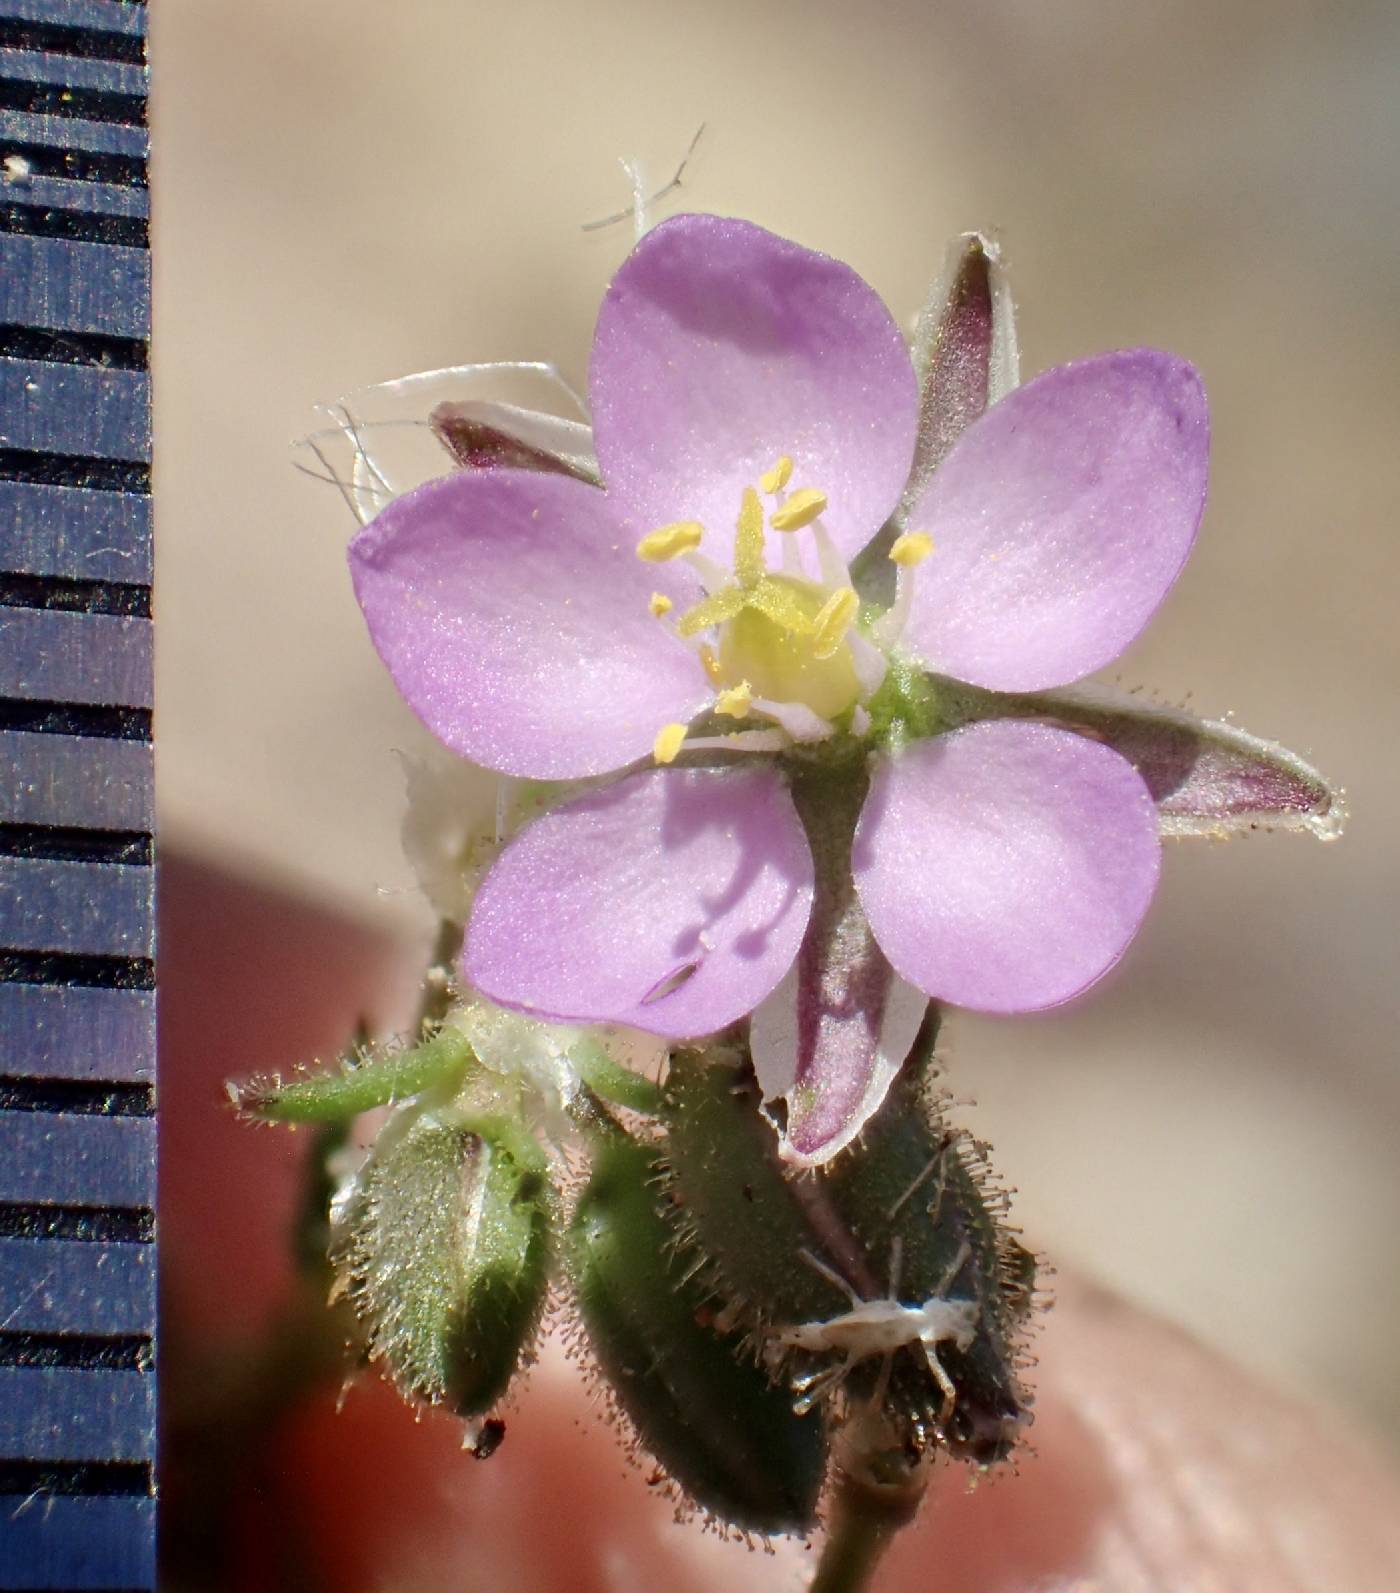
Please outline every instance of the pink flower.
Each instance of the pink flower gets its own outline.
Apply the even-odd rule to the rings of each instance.
[[[462,965],[470,982],[499,1004],[557,1021],[627,1023],[674,1039],[704,1036],[755,1012],[751,1041],[766,1097],[786,1097],[785,1151],[796,1160],[822,1162],[859,1132],[912,1042],[930,998],[1001,1013],[1047,1008],[1077,995],[1115,964],[1139,927],[1159,877],[1160,734],[1127,759],[1112,748],[1145,719],[1023,695],[1065,686],[1111,662],[1142,630],[1176,579],[1195,538],[1207,484],[1208,425],[1202,385],[1190,364],[1150,349],[1113,353],[1059,367],[1012,391],[965,430],[933,472],[911,476],[921,435],[920,389],[902,336],[877,295],[850,268],[738,220],[683,215],[648,234],[615,276],[599,316],[589,373],[593,435],[604,491],[572,472],[508,468],[458,471],[395,500],[352,543],[351,571],[373,640],[409,705],[454,752],[507,775],[575,782],[652,762],[563,802],[513,839],[476,897]],[[882,609],[857,592],[847,565],[897,514],[896,590]]]

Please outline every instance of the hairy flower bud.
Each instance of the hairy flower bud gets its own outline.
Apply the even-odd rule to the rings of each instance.
[[[678,1254],[675,1226],[658,1185],[663,1168],[655,1150],[606,1127],[596,1132],[592,1177],[580,1199],[570,1232],[571,1267],[582,1319],[599,1366],[638,1438],[686,1495],[723,1522],[761,1533],[803,1532],[812,1525],[825,1470],[826,1436],[820,1414],[798,1417],[785,1390],[770,1384],[762,1369],[710,1325],[705,1290],[691,1281],[695,1261]]]
[[[521,1125],[502,1116],[407,1110],[407,1118],[387,1124],[342,1213],[333,1255],[340,1279],[367,1331],[369,1359],[383,1361],[391,1378],[404,1394],[472,1417],[488,1411],[500,1400],[531,1342],[543,1306],[551,1253],[550,1224],[554,1201],[544,1154]]]

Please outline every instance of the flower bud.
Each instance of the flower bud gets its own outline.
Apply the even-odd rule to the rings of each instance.
[[[1034,1258],[1017,1243],[1004,1224],[1005,1198],[985,1172],[982,1147],[945,1123],[940,1101],[925,1081],[937,1019],[929,1019],[912,1060],[857,1143],[819,1171],[784,1169],[776,1136],[760,1115],[757,1091],[733,1055],[717,1062],[693,1051],[675,1056],[667,1084],[667,1152],[676,1199],[695,1249],[710,1258],[710,1276],[736,1319],[764,1346],[767,1360],[788,1378],[800,1409],[841,1393],[845,1416],[879,1406],[902,1446],[919,1454],[936,1445],[982,1466],[1008,1456],[1026,1419],[1028,1402],[1018,1382],[1022,1332],[1034,1289]]]
[[[685,1494],[724,1523],[762,1533],[801,1533],[811,1526],[825,1470],[826,1438],[821,1415],[796,1416],[787,1390],[771,1385],[761,1368],[742,1353],[737,1339],[725,1339],[709,1324],[705,1289],[691,1281],[695,1259],[677,1251],[678,1236],[666,1197],[657,1188],[663,1167],[655,1150],[608,1128],[597,1130],[593,1174],[580,1200],[570,1231],[570,1254],[579,1308],[597,1362],[639,1440]]]
[[[521,1125],[503,1116],[407,1110],[408,1115],[387,1124],[343,1212],[333,1255],[341,1281],[367,1331],[369,1359],[382,1361],[401,1393],[470,1417],[485,1413],[499,1401],[532,1340],[544,1301],[551,1252],[550,1227],[554,1199],[544,1153]]]

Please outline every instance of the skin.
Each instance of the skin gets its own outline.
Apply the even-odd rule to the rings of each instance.
[[[167,856],[162,879],[163,1166],[166,1588],[375,1593],[512,1589],[525,1593],[800,1589],[811,1574],[813,1551],[784,1542],[771,1557],[673,1520],[673,1506],[644,1458],[633,1467],[599,1419],[576,1368],[552,1342],[512,1409],[500,1451],[483,1463],[462,1452],[458,1423],[433,1415],[420,1420],[371,1372],[353,1384],[339,1412],[335,1330],[317,1285],[296,1282],[286,1242],[304,1136],[239,1124],[226,1107],[222,1081],[336,1051],[359,1015],[397,1023],[411,1007],[417,969],[403,950],[308,904]],[[1336,1416],[1263,1386],[1171,1326],[1063,1274],[1037,1344],[1037,1421],[1019,1469],[972,1488],[963,1470],[940,1468],[917,1522],[897,1540],[872,1584],[881,1593],[1083,1593],[1295,1593],[1384,1593],[1400,1560],[1400,1483],[1386,1459]],[[283,1375],[281,1389],[259,1403],[250,1392],[272,1363]]]

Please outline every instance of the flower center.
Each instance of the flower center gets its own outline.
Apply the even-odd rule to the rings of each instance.
[[[867,638],[855,625],[860,605],[846,566],[822,522],[827,495],[809,486],[787,491],[794,463],[785,455],[753,485],[742,490],[731,570],[726,570],[700,551],[705,528],[694,520],[667,524],[643,538],[635,551],[644,562],[660,563],[683,557],[700,575],[707,594],[673,621],[671,599],[658,592],[650,600],[651,613],[696,648],[716,691],[713,712],[742,721],[756,714],[775,723],[777,730],[739,732],[702,741],[689,739],[684,724],[662,726],[653,748],[657,762],[670,763],[684,746],[719,745],[729,750],[778,750],[794,742],[814,742],[830,737],[847,714],[855,734],[865,735],[871,723],[865,706],[881,685],[886,669],[884,650],[892,643],[907,611],[906,577],[930,550],[928,539],[920,534],[900,538],[890,555],[901,567],[901,598]],[[764,505],[759,491],[773,500],[766,527],[781,536],[782,572],[771,572],[767,566]],[[793,534],[810,531],[809,558],[815,560],[816,579],[804,561]]]
[[[755,697],[804,705],[824,719],[833,720],[856,704],[862,691],[853,665],[850,644],[839,631],[843,604],[830,611],[830,595],[813,581],[780,575],[767,578],[782,594],[777,618],[769,605],[748,604],[720,628],[717,652],[718,684],[735,687],[746,681]],[[791,623],[799,615],[807,623],[799,629]],[[825,627],[817,624],[825,616]]]

